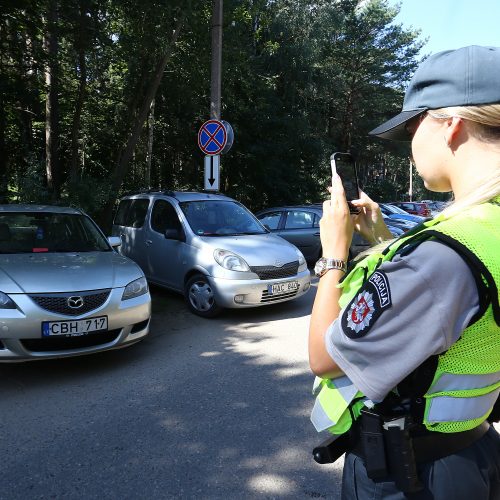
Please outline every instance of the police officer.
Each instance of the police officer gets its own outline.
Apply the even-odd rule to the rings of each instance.
[[[428,190],[454,193],[454,202],[436,217],[394,241],[379,246],[348,273],[344,272],[353,230],[375,243],[391,238],[377,204],[364,193],[354,204],[362,210],[358,216],[350,215],[340,178],[332,179],[331,200],[326,202],[320,226],[323,257],[317,265],[319,282],[310,322],[309,343],[310,368],[317,377],[317,398],[311,418],[318,431],[329,430],[333,437],[350,436],[343,470],[342,499],[398,499],[407,498],[443,500],[500,499],[500,437],[488,420],[494,421],[500,380],[500,48],[471,46],[435,54],[421,63],[407,89],[402,112],[370,133],[383,139],[410,140],[414,163]]]

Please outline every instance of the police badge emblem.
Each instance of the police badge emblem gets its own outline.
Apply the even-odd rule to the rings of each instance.
[[[341,319],[342,328],[345,334],[350,338],[354,339],[362,337],[366,335],[375,322],[385,309],[392,305],[389,285],[387,277],[383,271],[376,271],[369,279],[358,294],[357,294],[345,309]]]

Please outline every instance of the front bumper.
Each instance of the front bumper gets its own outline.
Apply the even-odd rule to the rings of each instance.
[[[0,361],[24,361],[40,359],[60,358],[88,354],[124,347],[140,340],[148,334],[151,314],[151,298],[149,293],[122,302],[123,288],[112,289],[107,301],[100,307],[80,316],[64,316],[60,314],[52,313],[39,307],[26,295],[22,294],[10,295],[17,305],[18,309],[0,309]],[[108,319],[108,330],[95,332],[80,336],[61,336],[46,338],[41,335],[41,324],[45,321],[67,321],[85,319],[106,315]]]
[[[207,277],[214,291],[216,301],[218,305],[227,308],[241,308],[261,306],[288,301],[299,297],[303,295],[309,290],[311,282],[310,271],[307,269],[292,277],[270,280],[262,280],[258,279],[248,280],[235,280],[216,278],[209,276]],[[295,291],[274,295],[268,294],[268,285],[291,282],[298,281],[298,289]],[[240,298],[239,302],[235,301],[236,296]]]

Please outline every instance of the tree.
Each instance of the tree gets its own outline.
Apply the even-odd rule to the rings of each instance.
[[[4,112],[0,118],[0,193],[10,200],[56,202],[81,206],[108,228],[113,205],[122,192],[153,186],[164,189],[201,189],[203,185],[203,156],[196,144],[197,130],[210,114],[210,3],[195,0],[148,0],[138,3],[131,0],[21,0],[7,4],[0,14],[0,79]],[[408,150],[405,146],[380,142],[367,136],[366,132],[400,110],[404,85],[416,65],[421,44],[416,31],[406,30],[393,22],[398,11],[385,0],[225,0],[224,7],[222,84],[222,118],[232,123],[236,139],[230,152],[222,157],[221,189],[254,209],[271,204],[322,201],[329,178],[329,157],[332,151],[350,149],[357,154],[362,182],[384,195],[402,196],[408,181]],[[146,125],[153,98],[155,124],[152,138]],[[46,67],[50,70],[49,86],[44,81]],[[47,155],[44,137],[48,137]],[[39,12],[51,13],[41,18]]]

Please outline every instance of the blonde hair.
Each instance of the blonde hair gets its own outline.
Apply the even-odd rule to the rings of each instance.
[[[455,116],[464,119],[467,123],[470,134],[477,139],[498,149],[498,158],[497,167],[490,178],[485,180],[468,194],[458,201],[453,202],[443,210],[442,215],[446,218],[453,216],[470,207],[484,203],[500,196],[500,104],[491,104],[489,105],[473,106],[451,107],[427,111],[429,115],[437,119],[446,119]]]
[[[426,112],[435,119],[447,119],[454,116],[459,117],[467,121],[470,133],[480,141],[490,144],[498,149],[498,159],[497,168],[491,177],[483,182],[475,189],[459,200],[451,203],[439,214],[446,219],[458,214],[466,209],[489,201],[500,196],[500,104],[491,104],[491,105],[452,107],[430,110]],[[391,244],[396,238],[376,244],[356,257],[354,263],[368,255],[379,252]]]

